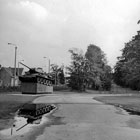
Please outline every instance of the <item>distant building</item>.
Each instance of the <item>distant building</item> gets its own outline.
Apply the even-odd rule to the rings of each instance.
[[[10,67],[1,67],[0,70],[0,85],[1,87],[5,87],[14,86],[14,71],[15,69]],[[17,76],[22,75],[23,71],[23,68],[16,68],[16,74],[15,86],[17,86],[21,83],[20,82],[18,78],[19,77]],[[19,72],[19,75],[18,74]]]

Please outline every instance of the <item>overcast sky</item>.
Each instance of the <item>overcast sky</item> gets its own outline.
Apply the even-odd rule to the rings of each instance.
[[[116,57],[121,54],[120,50],[124,47],[124,43],[129,41],[134,34],[135,36],[140,27],[137,23],[140,18],[140,0],[0,0],[0,63],[3,66],[14,66],[14,46],[9,45],[6,43],[10,42],[16,44],[18,47],[17,57],[17,61],[24,59],[24,63],[32,67],[37,67],[35,66],[44,67],[48,61],[43,58],[44,56],[49,58],[52,63],[63,64],[68,65],[70,61],[70,55],[68,52],[69,49],[74,47],[83,49],[85,52],[89,44],[94,44],[100,47],[105,53],[108,61],[110,65],[114,65],[116,61]]]

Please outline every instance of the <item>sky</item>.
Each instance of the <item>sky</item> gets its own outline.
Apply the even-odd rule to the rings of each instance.
[[[137,32],[140,28],[140,25],[137,23],[140,18],[140,0],[0,0],[0,64],[3,66],[14,66],[14,61],[15,45],[17,46],[17,63],[24,60],[23,64],[24,63],[30,67],[42,67],[47,70],[49,59],[51,64],[54,63],[59,65],[64,64],[65,66],[69,65],[71,59],[68,50],[72,48],[77,48],[82,49],[85,53],[89,44],[94,44],[98,46],[103,50],[106,55],[107,60],[109,65],[114,66],[117,60],[117,57],[121,55],[121,50],[124,46],[124,42],[125,43],[131,40],[132,36],[137,34]],[[8,45],[8,43],[13,43],[14,45]]]

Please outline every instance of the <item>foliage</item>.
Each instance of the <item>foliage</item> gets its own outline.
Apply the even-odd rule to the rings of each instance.
[[[69,91],[69,87],[67,85],[63,84],[64,85],[54,85],[53,88],[54,91],[67,91],[65,90]]]
[[[89,45],[86,53],[85,56],[89,63],[89,86],[93,85],[92,86],[93,89],[108,90],[111,88],[111,67],[107,65],[107,61],[105,57],[105,54],[103,52],[98,46],[92,44],[90,45]]]
[[[107,64],[104,53],[102,52],[100,48],[94,45],[89,45],[85,54],[83,54],[82,50],[79,50],[75,48],[68,51],[71,53],[71,57],[72,61],[70,67],[69,65],[68,69],[70,76],[69,86],[73,89],[78,90],[85,90],[86,87],[90,87],[93,89],[100,90],[98,89],[109,90],[111,87],[111,67],[107,65]]]
[[[58,77],[60,85],[61,84],[65,84],[65,79],[63,67],[62,66],[59,70]]]
[[[132,38],[132,40],[125,44],[125,46],[122,50],[122,56],[120,57],[118,57],[118,61],[115,66],[114,69],[114,81],[119,85],[125,87],[129,87],[136,90],[140,90],[140,35],[138,34]]]
[[[85,85],[84,87],[86,78],[85,76],[86,74],[86,70],[85,63],[86,63],[84,55],[83,56],[82,51],[75,48],[68,51],[71,53],[71,57],[72,61],[70,66],[68,67],[67,68],[69,72],[70,75],[69,86],[70,87],[75,90],[85,90]]]
[[[51,68],[52,78],[55,79],[55,83],[56,85],[59,84],[64,84],[65,83],[64,70],[63,71],[64,67],[63,64],[60,68],[57,64],[51,64]]]

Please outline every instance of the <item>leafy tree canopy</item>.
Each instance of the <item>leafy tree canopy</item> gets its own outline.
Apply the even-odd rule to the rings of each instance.
[[[55,81],[56,86],[58,84],[64,84],[65,83],[64,70],[64,66],[63,65],[59,67],[57,64],[51,64],[51,67],[52,77]]]
[[[133,89],[140,90],[140,35],[138,31],[138,34],[133,37],[132,40],[125,44],[124,48],[122,50],[122,54],[119,58],[118,56],[118,61],[115,66],[114,69],[114,81],[119,85],[125,87],[129,87]]]
[[[84,54],[82,50],[75,48],[68,51],[71,53],[71,57],[72,61],[70,67],[69,65],[68,69],[70,76],[69,86],[73,89],[80,90],[85,90],[86,87],[95,89],[99,90],[97,89],[109,90],[111,87],[111,67],[107,65],[107,62],[104,54],[99,47],[91,44],[92,45],[89,45],[85,54]]]

